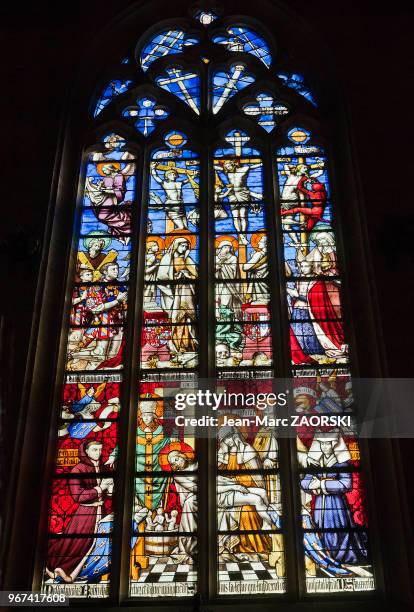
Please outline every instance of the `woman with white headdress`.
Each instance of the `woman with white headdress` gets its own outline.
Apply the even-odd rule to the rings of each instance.
[[[337,432],[316,432],[308,454],[308,465],[322,468],[320,471],[306,474],[301,481],[302,490],[314,495],[313,522],[320,531],[320,537],[325,549],[335,561],[345,564],[357,564],[366,562],[367,555],[366,540],[366,534],[355,530],[355,523],[346,496],[353,488],[352,474],[347,470],[351,456],[343,437]]]
[[[194,282],[197,277],[196,264],[190,256],[191,244],[189,238],[181,236],[175,238],[161,259],[157,274],[157,279],[160,283],[159,288],[161,295],[161,307],[168,313],[171,323],[175,324],[172,331],[172,348],[174,352],[182,353],[195,352],[197,345],[195,326],[196,317],[195,308],[195,289]],[[176,283],[172,283],[168,281],[183,281]]]
[[[237,276],[237,270],[238,262],[237,257],[234,251],[234,244],[229,240],[222,240],[216,248],[215,272],[217,280],[234,280]],[[241,305],[242,301],[240,293],[240,284],[232,282],[224,284],[217,284],[217,293],[219,296],[221,308],[229,308],[234,314],[235,320],[239,320],[241,312]]]

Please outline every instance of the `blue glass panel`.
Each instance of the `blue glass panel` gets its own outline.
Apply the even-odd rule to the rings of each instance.
[[[245,114],[256,119],[261,127],[262,127],[268,132],[272,131],[276,124],[276,118],[286,116],[289,112],[288,108],[284,105],[276,102],[272,95],[263,93],[259,93],[256,97],[257,103],[247,104],[242,108]]]
[[[97,117],[100,112],[117,96],[126,92],[132,83],[132,80],[113,80],[108,83],[103,90],[97,102],[94,112],[94,117]]]
[[[250,141],[250,137],[244,132],[240,130],[234,129],[226,134],[225,139],[231,146],[230,148],[216,150],[215,155],[217,157],[236,156],[240,156],[242,155],[247,156],[256,155],[260,155],[258,151],[246,145]]]
[[[215,208],[215,228],[216,234],[222,234],[226,235],[235,231],[234,220],[239,211],[238,210],[238,206],[227,203],[222,203]],[[266,226],[265,211],[267,204],[263,203],[260,207],[247,206],[246,219],[249,231],[254,232],[262,230],[262,228]]]
[[[155,204],[150,195],[150,202],[148,214],[147,229],[147,233],[161,234],[172,233],[174,232],[176,223],[171,222],[171,211],[166,209],[168,208],[162,204]],[[198,228],[199,214],[196,202],[190,205],[183,205],[181,210],[182,210],[183,227],[188,229],[193,232],[196,232]]]
[[[276,75],[283,81],[284,85],[296,91],[301,95],[307,99],[310,103],[316,107],[317,103],[311,90],[306,83],[303,76],[299,74],[295,73],[280,72]]]
[[[195,17],[202,25],[207,26],[217,19],[217,15],[210,11],[206,12],[202,11],[200,11]]]
[[[238,27],[232,26],[226,29],[226,35],[217,36],[213,38],[213,42],[226,46],[227,50],[234,52],[242,52],[251,54],[259,59],[268,67],[270,66],[272,59],[269,47],[265,39],[249,28],[245,27]]]
[[[190,106],[190,107],[196,114],[200,114],[200,81],[199,76],[197,73],[184,70],[178,67],[170,67],[166,69],[164,73],[157,77],[155,81],[158,86],[173,94]]]
[[[148,70],[149,66],[157,59],[167,55],[180,53],[183,51],[183,47],[198,44],[198,39],[188,37],[184,31],[180,30],[168,30],[157,34],[149,41],[143,49],[140,55],[140,62],[141,66],[144,71]]]
[[[169,112],[165,107],[158,105],[154,99],[145,97],[137,100],[137,106],[129,107],[123,111],[123,116],[128,117],[136,118],[135,126],[144,136],[148,136],[155,129],[157,121],[165,119],[169,116]]]
[[[303,155],[324,155],[324,150],[322,147],[308,144],[312,134],[304,128],[296,126],[289,130],[287,135],[292,144],[278,149],[278,155],[282,156]]]
[[[132,160],[135,156],[125,149],[127,143],[124,137],[115,133],[110,133],[102,139],[105,150],[104,152],[95,152],[90,155],[89,159],[94,161],[117,160]]]
[[[173,130],[165,135],[164,140],[168,148],[169,149],[161,149],[155,152],[154,151],[153,159],[159,160],[164,159],[170,160],[177,159],[195,159],[199,156],[194,152],[190,150],[181,148],[187,143],[187,136],[181,132]],[[194,165],[199,163],[195,161]]]
[[[234,95],[255,81],[255,79],[252,75],[248,74],[245,66],[241,64],[233,64],[228,72],[217,72],[213,74],[213,112],[214,114],[218,113],[224,104]]]

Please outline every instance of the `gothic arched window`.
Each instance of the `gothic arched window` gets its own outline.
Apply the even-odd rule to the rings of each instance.
[[[333,185],[333,162],[317,99],[306,78],[280,60],[274,39],[260,23],[207,11],[196,12],[193,18],[155,26],[138,41],[134,53],[120,56],[118,66],[94,99],[81,167],[70,273],[70,303],[63,326],[62,381],[46,539],[40,550],[43,562],[42,591],[78,598],[187,598],[197,593],[214,597],[374,592],[376,590],[358,439],[354,430],[349,327],[344,320],[340,253],[337,247],[337,194],[342,185]],[[194,393],[206,383],[223,399],[212,411],[217,427],[195,429],[185,418],[208,417]],[[292,428],[276,422],[286,402],[299,423]],[[287,393],[281,393],[274,399],[275,379],[284,379]],[[235,409],[230,394],[244,394],[243,404]],[[349,417],[342,426],[331,423],[332,415]],[[327,417],[313,428],[310,416]]]

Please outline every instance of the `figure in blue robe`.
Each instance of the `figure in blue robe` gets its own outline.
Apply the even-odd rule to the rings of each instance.
[[[318,530],[323,547],[334,560],[342,564],[348,564],[352,565],[365,564],[367,560],[366,533],[355,530],[356,526],[345,493],[352,491],[352,474],[344,470],[349,466],[351,457],[343,438],[336,434],[322,433],[316,434],[308,454],[308,463],[323,468],[320,472],[306,474],[301,481],[301,486],[304,491],[315,495],[313,515],[313,522]],[[328,468],[335,468],[331,472]]]
[[[94,541],[93,547],[86,559],[77,580],[87,580],[88,583],[99,582],[102,576],[110,572],[111,556],[112,548],[110,535],[112,531],[113,523],[113,514],[109,514],[101,519],[98,524],[97,533],[97,537]]]

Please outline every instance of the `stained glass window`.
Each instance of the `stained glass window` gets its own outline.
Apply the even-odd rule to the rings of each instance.
[[[214,12],[210,11],[202,11],[198,13],[197,13],[195,17],[203,26],[207,26],[217,19],[217,15]]]
[[[304,78],[295,72],[277,72],[278,80],[265,69],[278,63],[274,42],[256,26],[224,20],[216,12],[199,11],[191,22],[160,29],[138,41],[136,66],[131,58],[117,58],[130,78],[106,84],[95,107],[96,131],[95,145],[86,148],[80,182],[81,208],[76,217],[75,252],[65,330],[64,362],[47,529],[47,544],[43,566],[42,591],[77,598],[117,598],[120,579],[130,599],[179,599],[209,592],[216,597],[291,594],[289,590],[313,594],[371,591],[376,588],[370,544],[364,474],[353,406],[352,374],[337,239],[337,221],[330,158],[318,139],[318,128],[303,127],[302,98],[317,106]],[[297,427],[295,447],[281,435],[279,428],[256,416],[276,417],[273,405],[260,406],[259,395],[272,392],[276,378],[288,378],[295,415],[349,414],[349,427]],[[226,400],[217,407],[215,428],[209,437],[176,420],[176,401],[179,396],[192,417],[199,417],[201,406],[190,402],[190,394],[206,377],[219,393],[253,394],[253,402],[236,409]],[[297,512],[296,523],[288,514]]]
[[[250,28],[239,26],[232,26],[227,29],[225,34],[221,36],[216,36],[212,39],[215,43],[223,45],[231,52],[241,52],[248,53],[256,57],[264,63],[266,67],[269,67],[272,59],[269,47],[265,39]]]
[[[284,85],[294,90],[309,101],[312,105],[316,107],[317,105],[315,98],[311,90],[306,83],[304,77],[301,75],[296,73],[278,72],[277,75],[282,81]]]
[[[168,31],[164,31],[154,36],[144,47],[140,55],[140,64],[142,69],[146,71],[154,61],[167,55],[182,53],[184,47],[194,45],[198,43],[197,39],[190,37],[182,30],[170,30]]]
[[[286,292],[290,323],[290,349],[296,409],[298,414],[330,415],[352,412],[353,401],[348,347],[343,318],[341,277],[337,257],[336,235],[333,227],[334,205],[330,190],[328,160],[323,148],[312,143],[312,133],[300,127],[289,129],[287,145],[277,150],[277,168],[280,198],[280,220],[283,233]],[[351,591],[367,591],[375,588],[369,549],[365,495],[360,466],[360,452],[355,428],[351,427],[343,430],[322,428],[312,432],[304,426],[297,431],[298,477],[301,493],[306,588],[309,593],[324,593],[344,590],[344,583]]]
[[[256,102],[247,104],[242,107],[245,114],[256,119],[259,125],[268,132],[271,132],[276,125],[278,117],[288,116],[289,110],[286,105],[277,103],[271,94],[259,93],[256,97]]]
[[[223,106],[229,99],[249,85],[253,83],[255,79],[252,75],[248,73],[245,64],[233,64],[230,68],[228,72],[224,71],[217,71],[213,76],[213,113],[215,114],[219,112]]]
[[[44,587],[53,583],[55,591],[82,598],[109,597],[113,520],[112,498],[116,489],[116,447],[118,443],[118,421],[121,408],[121,389],[123,382],[124,353],[128,298],[131,243],[131,220],[136,196],[135,159],[122,136],[113,133],[104,138],[104,144],[88,157],[84,184],[80,234],[72,293],[66,349],[65,380],[59,411],[58,440],[48,526],[48,546],[45,568]]]
[[[190,107],[196,114],[200,114],[200,80],[197,72],[189,71],[177,66],[173,66],[166,69],[166,72],[157,77],[155,81],[158,86],[168,91],[190,106]]]
[[[148,136],[156,127],[157,122],[168,117],[169,116],[169,112],[167,108],[158,104],[153,98],[145,97],[137,100],[137,105],[126,108],[123,112],[123,116],[133,118],[135,126],[144,136]]]
[[[215,207],[214,211],[216,231],[215,237],[216,317],[216,366],[231,376],[235,376],[234,369],[248,369],[259,364],[263,367],[270,367],[273,363],[272,356],[268,277],[266,204],[263,192],[263,165],[259,151],[248,146],[249,138],[244,132],[234,130],[225,135],[230,147],[216,151],[214,162],[215,180]]]
[[[96,104],[94,112],[94,117],[97,117],[101,112],[113,99],[121,94],[125,93],[129,88],[132,83],[132,80],[121,80],[117,79],[108,83],[103,90]]]

